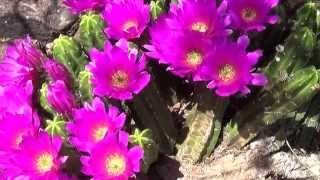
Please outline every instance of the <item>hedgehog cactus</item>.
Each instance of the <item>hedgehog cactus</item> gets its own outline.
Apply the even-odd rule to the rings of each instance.
[[[153,20],[156,20],[164,10],[164,8],[165,2],[162,0],[153,0],[155,1],[151,1],[150,4],[151,9],[151,13]]]
[[[142,147],[144,151],[144,155],[142,167],[142,171],[145,173],[147,173],[150,166],[153,163],[158,159],[159,154],[159,150],[157,145],[153,139],[153,137],[152,133],[150,129],[146,129],[142,131],[138,130],[140,129],[135,129],[134,133],[131,135],[130,136],[130,142],[135,145],[138,145]]]
[[[86,52],[87,52],[92,48],[96,47],[94,48],[102,49],[105,41],[106,37],[104,33],[105,24],[101,16],[93,12],[89,12],[89,13],[82,15],[79,27],[79,39],[82,45]]]
[[[74,38],[63,35],[60,35],[59,38],[55,39],[53,43],[53,57],[68,68],[69,72],[72,72],[74,77],[76,77],[79,72],[84,69],[87,60],[82,51],[81,50],[80,46],[76,41]]]
[[[50,106],[47,99],[48,88],[48,84],[47,83],[43,83],[41,87],[40,92],[39,102],[42,108],[48,112],[52,114],[54,114],[54,112]]]
[[[93,97],[92,89],[91,78],[91,73],[85,70],[83,72],[82,70],[79,74],[78,81],[79,79],[79,91],[80,97],[83,101],[87,101],[92,99]]]
[[[57,115],[52,119],[54,120],[48,120],[46,121],[47,127],[46,125],[45,132],[46,130],[49,134],[49,135],[53,136],[58,135],[64,137],[66,137],[65,125],[66,123],[63,117],[59,115]]]
[[[190,163],[196,163],[209,156],[213,151],[217,143],[221,130],[221,123],[225,108],[228,100],[224,98],[218,97],[213,95],[211,91],[201,87],[196,87],[196,95],[194,98],[195,104],[192,109],[188,114],[186,118],[189,123],[189,131],[187,136],[185,140],[181,146],[180,146],[177,154],[177,158],[182,161]]]

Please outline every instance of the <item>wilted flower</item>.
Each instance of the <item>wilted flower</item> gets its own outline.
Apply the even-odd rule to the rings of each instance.
[[[249,43],[249,40],[247,36],[243,36],[239,38],[237,43],[228,42],[217,46],[215,52],[211,55],[210,59],[213,59],[207,63],[202,72],[202,78],[211,80],[207,88],[216,89],[216,94],[220,96],[229,96],[234,94],[239,91],[244,94],[248,94],[251,90],[246,86],[251,85],[264,86],[267,82],[267,78],[263,74],[255,73],[251,73],[258,60],[262,56],[262,52],[259,50],[250,53],[246,53],[246,49]]]
[[[106,96],[121,100],[131,99],[133,98],[132,93],[137,94],[147,85],[150,80],[150,76],[145,70],[145,59],[144,55],[141,55],[140,59],[137,58],[137,54],[136,50],[129,51],[128,46],[128,41],[122,40],[118,42],[119,47],[115,46],[114,47],[108,42],[105,43],[104,51],[102,53],[96,49],[92,49],[90,53],[90,57],[92,61],[88,64],[87,68],[92,74],[92,81],[94,94],[101,96]]]
[[[159,42],[155,41],[153,45],[149,45],[145,46],[150,52],[146,54],[162,63],[169,65],[168,69],[175,74],[181,77],[184,77],[191,74],[194,80],[199,80],[198,72],[209,59],[208,58],[210,53],[214,50],[215,46],[213,41],[200,34],[192,32],[185,32],[184,34],[172,36],[166,40],[171,43],[166,43],[160,41],[161,37],[154,37],[160,40]],[[160,34],[150,34],[155,36],[162,35]]]
[[[27,179],[43,179],[58,180],[60,175],[60,167],[65,161],[67,157],[58,156],[61,148],[62,142],[61,138],[57,137],[52,137],[47,134],[43,132],[39,132],[38,135],[32,136],[25,136],[22,141],[20,145],[20,150],[17,151],[13,157],[12,162],[20,171],[19,173],[19,177],[23,177]]]
[[[51,79],[51,80],[55,81],[59,80],[63,81],[69,88],[71,85],[71,75],[68,70],[64,65],[59,63],[54,60],[48,60],[44,63],[44,67],[46,71]]]
[[[29,80],[36,81],[38,77],[38,73],[41,69],[42,62],[44,58],[41,52],[33,46],[32,42],[29,36],[24,39],[20,39],[16,40],[13,44],[8,47],[5,54],[3,59],[0,65],[0,85],[23,85]]]
[[[75,145],[77,149],[81,151],[85,151],[89,152],[95,144],[103,139],[107,133],[117,133],[123,126],[125,122],[126,117],[124,113],[120,113],[118,109],[114,106],[110,106],[108,110],[106,111],[104,103],[99,98],[95,98],[91,105],[86,103],[83,108],[74,111],[74,122],[69,122],[67,125],[67,130],[71,136],[70,141],[73,145]]]
[[[176,31],[185,31],[185,30],[197,32],[202,34],[210,38],[225,37],[230,32],[226,28],[230,23],[229,17],[225,15],[226,3],[222,3],[218,9],[216,5],[216,1],[210,0],[182,0],[177,4],[172,2],[169,13],[165,18],[166,24],[166,28]]]
[[[118,179],[124,180],[134,175],[135,173],[140,171],[140,161],[143,156],[143,149],[139,146],[135,146],[128,150],[127,146],[128,144],[128,136],[125,132],[120,132],[119,136],[114,134],[109,134],[102,140],[94,146],[89,156],[82,156],[81,159],[83,166],[82,172],[93,177],[93,179],[103,179],[107,180]]]
[[[92,10],[100,9],[103,8],[106,0],[64,0],[64,4],[68,6],[70,8],[71,12],[75,13],[75,14]]]
[[[143,0],[119,0],[117,1],[112,1],[111,3],[107,4],[104,12],[103,16],[108,25],[105,31],[111,38],[116,39],[122,39],[120,38],[130,39],[139,38],[142,33],[148,24],[150,19],[150,9],[148,5],[145,5]]]
[[[74,95],[72,94],[63,81],[59,80],[49,84],[48,89],[47,96],[48,102],[53,109],[59,113],[60,113],[69,117],[71,117],[73,109],[76,108],[76,100]]]
[[[274,24],[278,21],[279,17],[274,15],[270,16],[269,14],[272,8],[278,5],[279,0],[226,0],[227,3],[229,8],[229,13],[231,17],[232,21],[232,25],[236,28],[245,31],[249,31],[254,30],[261,31],[265,29],[265,24],[269,23],[270,24]]]

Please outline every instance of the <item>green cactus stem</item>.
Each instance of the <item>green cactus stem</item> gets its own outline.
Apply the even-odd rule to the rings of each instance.
[[[105,24],[101,16],[100,15],[93,12],[89,12],[89,13],[82,15],[81,18],[79,28],[79,39],[82,46],[85,50],[87,52],[92,48],[104,49],[103,48],[103,46],[106,39],[105,33],[104,32]]]
[[[142,168],[142,172],[147,173],[150,166],[152,164],[157,160],[159,155],[159,151],[158,147],[153,138],[153,137],[152,133],[150,129],[146,129],[142,131],[138,130],[140,129],[135,129],[134,134],[132,135],[130,135],[130,143],[136,145],[138,145],[142,147],[144,151],[144,154]]]
[[[299,26],[300,27],[304,26],[308,27],[314,32],[315,32],[317,36],[320,32],[320,4],[316,2],[311,1],[306,3],[298,10],[297,17],[297,19],[295,23],[295,26]]]
[[[190,163],[194,164],[202,160],[210,155],[213,151],[217,143],[221,130],[221,122],[224,111],[227,104],[227,99],[215,96],[212,91],[204,87],[197,87],[194,98],[195,104],[191,111],[187,117],[187,121],[189,122],[189,131],[187,136],[185,140],[179,148],[177,155],[177,159]]]
[[[319,80],[319,72],[313,66],[309,66],[311,67],[304,68],[295,72],[292,77],[288,80],[281,86],[272,88],[270,91],[265,91],[257,100],[246,106],[243,110],[239,111],[233,119],[238,125],[239,129],[238,130],[239,134],[235,136],[233,135],[229,135],[235,137],[233,140],[232,138],[230,143],[238,147],[242,147],[255,137],[259,132],[261,130],[265,127],[276,122],[277,120],[285,118],[289,116],[312,99],[316,95],[317,91],[316,87],[318,86]]]
[[[45,131],[46,131],[52,136],[58,135],[64,137],[66,137],[65,125],[66,123],[63,117],[58,115],[57,115],[52,119],[54,120],[46,120],[47,127],[46,125]]]
[[[133,113],[136,124],[141,128],[147,128],[151,130],[154,136],[154,138],[159,147],[160,152],[169,154],[173,153],[174,147],[174,143],[177,137],[177,130],[175,127],[171,113],[166,105],[159,92],[155,83],[151,81],[147,87],[138,95],[134,98],[132,102],[128,104]]]
[[[73,77],[77,77],[78,73],[83,70],[84,70],[85,64],[87,63],[87,59],[81,50],[80,45],[71,37],[66,36],[64,35],[60,35],[59,38],[55,39],[53,43],[53,54],[54,58],[67,67],[70,73],[71,72],[73,76]]]
[[[80,97],[82,101],[88,101],[92,100],[93,96],[92,90],[91,77],[91,73],[85,70],[83,72],[82,70],[79,74],[78,81],[79,79],[79,91]]]

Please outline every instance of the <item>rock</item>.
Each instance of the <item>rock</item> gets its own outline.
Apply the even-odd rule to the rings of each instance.
[[[71,26],[76,20],[78,16],[71,14],[63,4],[63,0],[0,0],[0,41],[6,41],[11,40],[30,34],[34,38],[41,41],[50,41],[54,39],[61,31],[65,30]]]

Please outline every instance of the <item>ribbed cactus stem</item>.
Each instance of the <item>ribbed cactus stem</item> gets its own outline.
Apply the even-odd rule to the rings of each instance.
[[[91,79],[91,73],[85,70],[79,73],[78,81],[79,83],[79,91],[80,97],[82,101],[88,101],[92,100],[93,96],[92,90]]]
[[[54,120],[48,120],[46,121],[47,127],[46,125],[45,131],[47,131],[51,136],[60,135],[58,136],[66,137],[65,125],[66,123],[63,117],[58,115],[57,115],[52,119]]]
[[[189,114],[186,120],[190,123],[188,134],[184,142],[179,148],[177,155],[177,159],[182,161],[186,161],[193,164],[199,162],[204,158],[208,157],[213,151],[215,147],[219,137],[221,130],[221,122],[224,111],[227,103],[227,99],[215,96],[212,91],[204,87],[198,86],[200,87],[196,87],[194,100],[195,104],[193,108]]]
[[[150,2],[150,6],[151,10],[152,19],[155,20],[158,18],[161,13],[163,13],[165,4],[165,0],[154,0]]]
[[[280,119],[289,117],[291,113],[292,113],[302,106],[308,102],[316,95],[317,91],[314,87],[317,87],[319,82],[319,74],[315,67],[311,66],[311,67],[304,68],[295,72],[292,78],[286,82],[282,88],[278,88],[274,87],[270,93],[266,93],[266,97],[270,99],[268,103],[263,103],[263,105],[259,105],[259,99],[255,102],[247,106],[241,111],[240,110],[234,118],[234,120],[238,123],[239,133],[235,138],[231,140],[231,144],[234,144],[235,146],[242,147],[256,136],[259,131],[268,125],[275,123],[276,121]],[[278,92],[280,95],[273,95],[272,91],[273,92]],[[256,104],[257,108],[250,109]],[[266,107],[262,109],[261,107]]]
[[[142,131],[138,130],[140,129],[135,129],[134,134],[132,135],[130,135],[130,143],[134,145],[138,145],[142,147],[144,151],[144,154],[142,166],[142,172],[147,173],[150,166],[152,164],[158,159],[159,151],[158,147],[155,141],[154,140],[152,133],[150,129],[146,129]]]
[[[175,127],[171,113],[166,105],[159,92],[155,83],[151,82],[139,95],[137,95],[134,99],[129,105],[135,116],[135,120],[137,124],[143,128],[147,128],[152,130],[155,140],[159,145],[160,151],[164,153],[172,153],[174,149],[174,142],[177,137],[177,130]]]
[[[78,73],[83,70],[84,70],[85,64],[87,63],[87,59],[83,53],[81,49],[79,44],[76,42],[74,38],[63,35],[60,35],[59,38],[55,39],[53,43],[53,54],[54,58],[67,67],[70,73],[71,72],[73,76],[73,77],[77,77]]]
[[[54,112],[52,108],[50,106],[47,99],[48,88],[48,84],[47,83],[43,83],[40,90],[40,94],[39,101],[42,108],[48,112],[52,114],[54,114]]]
[[[80,42],[83,48],[88,52],[91,48],[95,48],[102,49],[105,41],[106,37],[104,32],[105,24],[101,16],[100,15],[93,12],[89,12],[89,13],[82,15],[79,27],[79,36]]]

